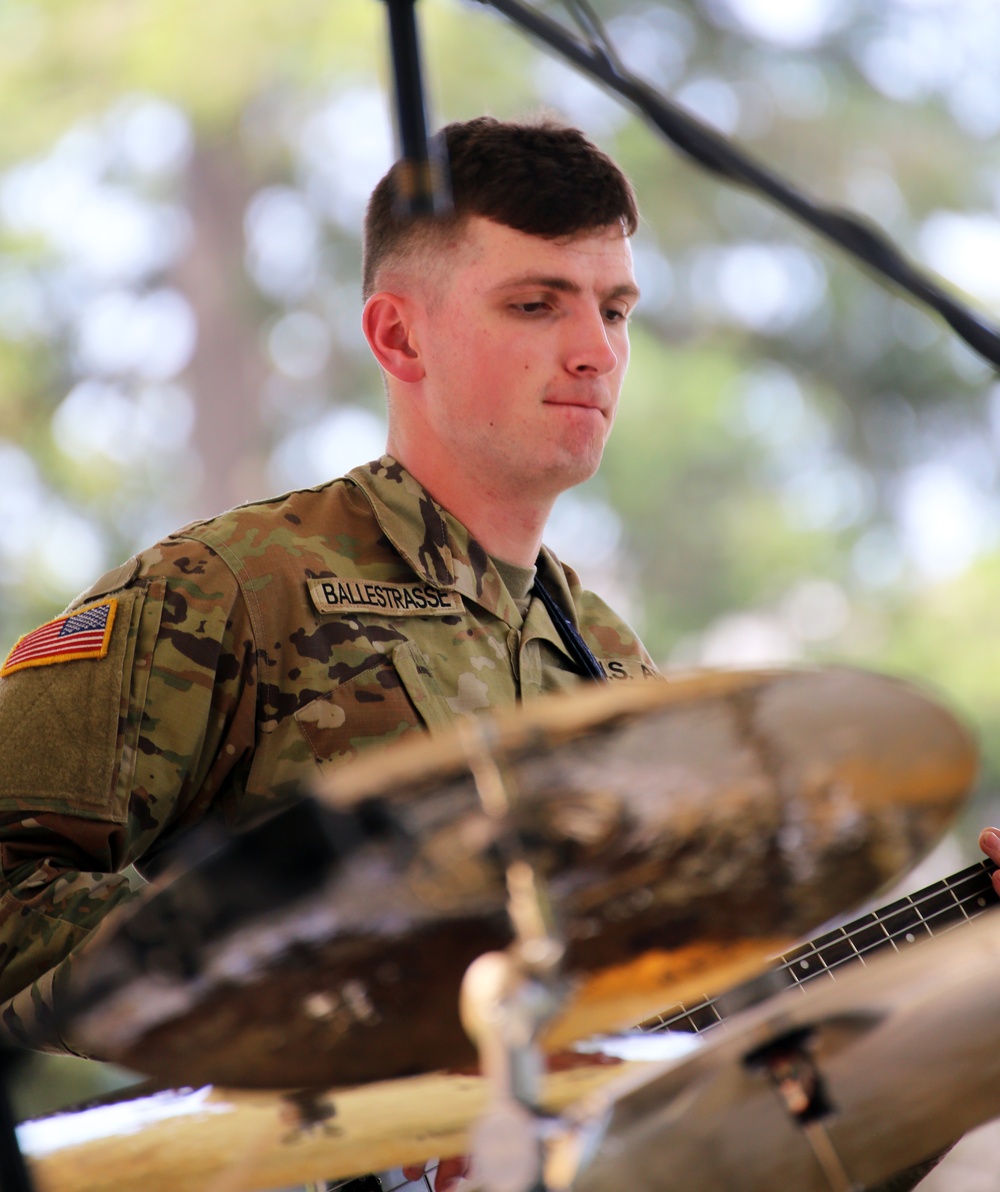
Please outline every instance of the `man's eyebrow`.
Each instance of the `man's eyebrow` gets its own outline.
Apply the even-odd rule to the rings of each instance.
[[[637,301],[640,297],[640,291],[637,285],[633,283],[622,283],[611,290],[607,296],[609,298],[615,298],[622,297]]]
[[[496,292],[523,287],[532,287],[577,295],[583,291],[578,284],[564,277],[533,274],[526,274],[506,280],[493,288]],[[632,283],[622,283],[611,288],[604,297],[610,299],[622,297],[637,301],[640,295],[638,287]]]

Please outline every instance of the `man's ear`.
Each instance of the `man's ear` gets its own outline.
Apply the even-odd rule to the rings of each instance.
[[[403,382],[412,383],[422,380],[425,374],[412,331],[411,318],[411,300],[387,291],[379,291],[369,298],[364,308],[362,319],[363,331],[372,352],[381,367],[391,376]]]

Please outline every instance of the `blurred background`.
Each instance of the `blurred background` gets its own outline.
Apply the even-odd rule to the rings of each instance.
[[[381,453],[384,431],[381,385],[360,333],[360,223],[368,191],[393,158],[383,4],[364,0],[4,0],[0,8],[0,561],[0,653],[107,569],[178,525],[243,501],[322,481]],[[985,761],[978,794],[934,866],[949,873],[974,859],[977,828],[1000,814],[1000,486],[1000,382],[947,328],[770,207],[682,159],[620,104],[476,3],[425,0],[417,6],[433,123],[489,112],[504,118],[548,109],[583,128],[622,163],[636,184],[645,220],[633,246],[644,300],[633,326],[633,361],[615,434],[598,478],[559,501],[548,542],[634,623],[663,667],[845,660],[913,677],[939,690],[980,732]],[[817,197],[867,215],[964,300],[1000,319],[1000,5],[982,0],[594,0],[623,60],[651,83]]]

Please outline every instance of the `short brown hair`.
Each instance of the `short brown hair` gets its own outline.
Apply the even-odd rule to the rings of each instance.
[[[376,275],[384,262],[440,236],[451,236],[469,216],[480,216],[524,233],[554,240],[620,223],[626,236],[634,234],[639,220],[633,187],[618,166],[578,130],[547,119],[536,123],[502,122],[490,117],[449,124],[441,131],[447,147],[454,211],[443,219],[401,217],[394,209],[396,162],[372,192],[365,217],[363,287],[366,300],[374,291]]]

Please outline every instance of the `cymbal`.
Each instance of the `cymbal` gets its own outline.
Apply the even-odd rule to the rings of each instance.
[[[623,683],[543,700],[436,737],[403,742],[330,773],[316,796],[341,818],[383,809],[393,831],[367,837],[333,864],[317,892],[192,943],[192,907],[205,897],[197,866],[127,911],[75,971],[81,997],[100,985],[101,999],[67,1025],[69,1036],[89,1052],[150,1074],[168,1084],[213,1082],[235,1087],[321,1087],[378,1081],[476,1062],[457,1015],[458,987],[473,958],[510,942],[502,857],[513,835],[544,879],[566,947],[570,999],[544,1039],[547,1047],[638,1021],[671,1000],[731,983],[811,928],[869,896],[912,864],[939,837],[973,780],[977,755],[966,731],[938,703],[906,683],[853,669],[698,674],[661,683]],[[506,790],[511,812],[500,819],[485,812],[470,767],[485,768]],[[185,936],[181,964],[173,932]]]
[[[469,1126],[488,1104],[489,1090],[484,1079],[474,1073],[436,1073],[295,1099],[272,1090],[238,1090],[210,1087],[131,1092],[113,1102],[67,1111],[19,1126],[19,1141],[37,1192],[104,1192],[119,1186],[144,1192],[252,1192],[341,1179],[467,1151]],[[543,1107],[554,1115],[621,1073],[640,1067],[595,1054],[557,1065],[544,1081]]]
[[[571,1183],[572,1192],[715,1192],[772,1192],[776,1188],[794,1188],[798,1192],[830,1192],[831,1188],[869,1188],[933,1156],[970,1129],[1000,1113],[1000,914],[990,909],[974,921],[904,952],[879,956],[868,967],[856,966],[839,979],[792,989],[729,1020],[725,1030],[710,1033],[692,1058],[643,1072],[593,1095],[572,1117],[604,1132],[593,1160]],[[822,1103],[811,1120],[802,1122],[792,1113],[761,1060],[778,1041],[791,1042],[799,1044],[817,1074]]]

